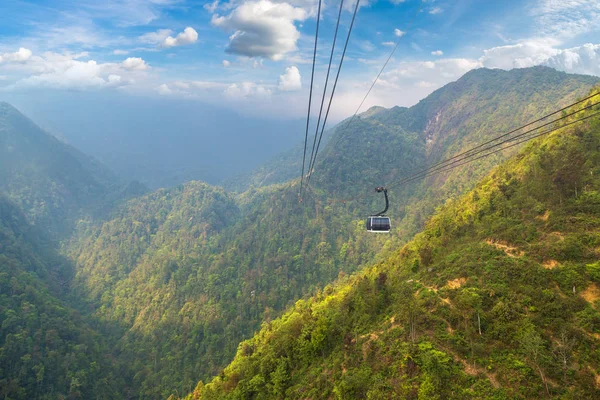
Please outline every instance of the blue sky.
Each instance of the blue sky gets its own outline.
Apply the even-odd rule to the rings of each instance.
[[[67,91],[111,92],[124,96],[149,96],[207,102],[248,114],[277,118],[300,118],[306,111],[317,6],[316,0],[235,0],[210,2],[182,0],[38,0],[1,0],[0,5],[0,99],[16,93],[57,93]],[[543,64],[569,72],[600,75],[600,0],[452,0],[425,0],[416,16],[421,0],[362,0],[333,105],[333,119],[338,120],[353,113],[396,41],[401,40],[398,49],[365,106],[412,105],[431,92],[474,68],[486,67],[509,69]],[[324,5],[319,43],[316,85],[321,88],[327,63],[339,1],[326,1]],[[339,43],[343,43],[350,22],[353,0],[346,0],[342,16]]]

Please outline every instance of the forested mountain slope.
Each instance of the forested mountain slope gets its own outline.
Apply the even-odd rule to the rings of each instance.
[[[64,301],[72,271],[67,260],[56,254],[49,242],[37,228],[30,225],[19,208],[0,194],[0,397],[10,399],[104,398],[120,398],[124,382],[113,370],[110,354],[101,336],[91,328],[87,320]]]
[[[598,116],[585,122],[563,129],[535,141],[483,179],[472,191],[454,201],[450,201],[431,219],[422,233],[383,262],[325,289],[309,300],[301,300],[281,318],[263,324],[262,330],[251,339],[240,344],[235,361],[205,387],[201,382],[188,399],[303,399],[307,398],[370,399],[412,398],[501,399],[551,397],[565,399],[597,398],[600,385],[600,120]]]
[[[449,198],[474,185],[477,179],[492,167],[492,162],[482,162],[470,172],[452,171],[443,179],[433,179],[414,183],[392,193],[392,212],[395,228],[392,235],[374,236],[364,232],[364,216],[381,208],[382,199],[374,195],[357,202],[331,202],[343,196],[371,191],[373,186],[389,182],[403,171],[420,165],[430,152],[426,138],[419,133],[399,129],[390,121],[383,123],[361,119],[338,143],[346,152],[337,151],[335,136],[324,152],[332,154],[318,167],[311,190],[299,204],[297,180],[233,195],[202,183],[194,182],[169,190],[161,190],[131,201],[116,211],[109,221],[94,224],[82,223],[68,247],[69,254],[78,266],[74,289],[77,295],[94,305],[93,316],[116,327],[112,338],[124,364],[130,368],[131,382],[140,395],[153,397],[191,391],[197,379],[205,379],[215,374],[233,357],[239,341],[250,336],[263,322],[276,316],[298,298],[314,292],[339,276],[356,271],[361,266],[383,258],[422,227],[422,221]],[[467,85],[464,92],[455,89],[452,99],[437,99],[438,107],[460,109],[460,105],[476,108],[468,112],[464,136],[451,134],[443,146],[450,146],[454,137],[468,144],[470,132],[483,135],[474,121],[485,121],[486,115],[477,116],[476,102],[489,103],[486,96],[478,97],[475,89]],[[545,86],[545,96],[559,105],[585,93],[585,87],[593,78],[559,74],[560,79]],[[515,97],[511,103],[512,86],[503,87],[498,85],[497,101],[528,109],[527,98]],[[503,130],[503,118],[491,116],[487,125],[494,134]],[[515,70],[514,75],[533,74],[552,75],[552,70]],[[522,119],[541,116],[545,108],[520,115]],[[369,118],[382,118],[387,111],[369,112]],[[525,86],[526,76],[518,82]],[[455,130],[464,129],[456,122]]]
[[[145,189],[142,185],[134,183],[126,186],[105,167],[89,157],[45,132],[9,104],[0,102],[0,190],[21,207],[29,221],[53,233],[64,234],[69,231],[70,225],[79,218],[105,210],[109,207],[115,199],[143,193]]]
[[[599,81],[597,77],[567,74],[547,67],[535,67],[508,71],[484,69],[470,71],[457,81],[440,88],[411,108],[394,107],[388,110],[378,108],[355,120],[344,130],[340,130],[331,137],[331,145],[325,148],[312,180],[315,186],[341,197],[364,193],[379,185],[387,186],[420,167],[433,164],[461,153],[470,148],[574,102]],[[411,184],[391,189],[392,209],[395,215],[402,218],[395,225],[401,227],[400,234],[409,237],[420,230],[426,218],[431,215],[442,199],[446,199],[468,190],[493,167],[517,151],[519,146],[470,164],[458,172],[454,171],[431,178],[417,180]],[[408,155],[398,153],[400,147],[412,146]]]
[[[267,188],[236,199],[221,190],[199,182],[191,182],[177,188],[159,191],[131,201],[110,221],[100,226],[88,227],[80,242],[71,244],[72,256],[78,266],[75,288],[77,295],[96,305],[94,316],[112,325],[125,327],[124,331],[115,331],[113,339],[121,353],[121,360],[133,371],[132,383],[142,396],[154,397],[193,390],[198,374],[209,376],[219,371],[235,353],[238,343],[259,327],[262,320],[274,317],[294,300],[336,278],[343,271],[348,273],[375,256],[375,252],[387,238],[363,237],[361,225],[353,223],[349,215],[325,212],[312,201],[299,205],[294,189],[288,186]]]

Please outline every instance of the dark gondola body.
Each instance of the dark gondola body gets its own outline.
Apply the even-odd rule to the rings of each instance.
[[[391,229],[391,225],[390,218],[385,216],[371,216],[367,218],[366,225],[368,232],[379,233],[388,233]]]
[[[385,209],[381,212],[377,214],[368,217],[366,223],[366,227],[368,232],[377,233],[389,233],[391,229],[391,223],[390,218],[384,215],[387,212],[389,205],[387,190],[385,187],[379,187],[374,190],[377,192],[383,192],[385,196],[386,205]]]

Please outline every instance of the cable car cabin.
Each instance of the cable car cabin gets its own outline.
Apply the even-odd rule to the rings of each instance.
[[[389,203],[387,191],[386,187],[377,187],[374,191],[379,193],[383,192],[385,197],[385,201],[386,205],[384,210],[378,214],[372,215],[368,217],[366,223],[366,227],[368,232],[377,233],[386,233],[390,232],[391,227],[390,218],[384,215],[387,211],[389,207]]]
[[[390,218],[385,216],[368,216],[366,223],[366,227],[368,232],[379,233],[389,233],[391,228]]]

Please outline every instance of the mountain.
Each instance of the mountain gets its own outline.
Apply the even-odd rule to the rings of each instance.
[[[110,206],[116,199],[138,194],[145,191],[144,187],[135,183],[126,186],[108,169],[96,161],[45,132],[8,103],[0,103],[0,192],[5,194],[20,206],[30,222],[48,229],[54,234],[64,235],[76,220],[92,214],[96,214]]]
[[[468,190],[496,164],[510,156],[513,151],[431,179],[424,179],[391,191],[392,204],[390,210],[395,227],[391,235],[370,235],[364,232],[364,217],[382,206],[382,198],[370,193],[375,185],[394,182],[407,170],[461,151],[466,146],[507,130],[509,124],[523,123],[587,93],[595,78],[562,74],[545,68],[509,71],[478,70],[424,100],[413,117],[397,122],[391,116],[406,114],[408,109],[373,110],[344,132],[335,132],[325,149],[307,195],[298,202],[298,180],[262,187],[254,187],[236,195],[197,181],[142,196],[118,207],[107,221],[80,224],[74,237],[65,247],[77,270],[72,292],[92,306],[92,317],[117,328],[111,333],[111,342],[131,372],[131,390],[150,398],[191,391],[199,378],[204,380],[218,373],[235,354],[239,341],[252,335],[264,322],[275,318],[298,299],[314,293],[337,278],[341,278],[388,257],[422,228],[424,222],[437,208]],[[532,90],[535,83],[544,96],[526,95],[524,90]],[[509,121],[505,107],[513,107]],[[358,200],[353,196],[370,194]]]
[[[598,248],[600,241],[600,117],[562,129],[529,144],[502,166],[495,169],[469,192],[455,200],[449,201],[431,218],[424,231],[385,260],[356,275],[327,286],[314,297],[300,301],[280,318],[265,323],[255,337],[240,344],[234,361],[206,386],[201,381],[187,399],[405,398],[414,399],[458,398],[462,399],[555,398],[596,398],[600,385],[600,271]],[[580,111],[578,117],[592,114]]]
[[[35,120],[65,142],[94,157],[124,179],[139,181],[151,188],[171,187],[192,180],[201,180],[215,185],[255,167],[290,147],[304,135],[302,120],[283,120],[276,116],[269,118],[242,115],[237,112],[200,101],[178,100],[174,98],[139,96],[124,97],[119,93],[64,92],[60,94],[57,101],[49,102],[45,96],[34,98],[12,94],[9,100],[27,115],[35,116]],[[69,117],[64,117],[66,108]]]
[[[458,80],[439,89],[412,107],[394,107],[390,109],[375,107],[359,115],[348,126],[349,119],[341,122],[329,132],[333,144],[323,147],[316,166],[315,180],[335,194],[351,195],[364,188],[395,181],[409,170],[445,159],[477,144],[522,125],[556,109],[571,103],[599,81],[598,77],[569,74],[546,67],[534,67],[507,71],[483,68],[470,71]],[[237,189],[283,182],[300,175],[303,146],[297,146],[294,150],[283,153],[229,187]],[[507,156],[499,155],[486,163],[482,169],[478,163],[468,171],[472,173],[479,168],[484,171]],[[397,154],[399,146],[412,146],[409,153]],[[410,143],[395,143],[401,139]]]
[[[0,396],[7,399],[104,398],[120,398],[124,381],[112,371],[115,365],[103,338],[93,327],[91,321],[70,305],[67,300],[72,270],[70,262],[56,253],[51,243],[37,227],[31,226],[19,207],[0,194]]]

